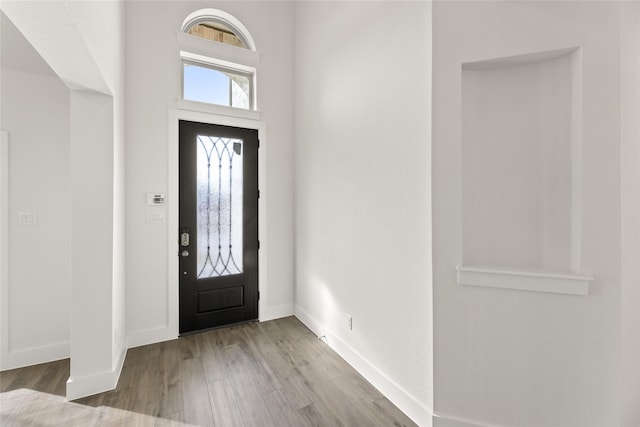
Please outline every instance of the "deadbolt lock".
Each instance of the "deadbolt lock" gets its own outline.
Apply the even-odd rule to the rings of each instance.
[[[189,231],[186,227],[185,229],[183,229],[181,234],[180,237],[180,245],[184,247],[189,246],[190,240],[190,236]]]

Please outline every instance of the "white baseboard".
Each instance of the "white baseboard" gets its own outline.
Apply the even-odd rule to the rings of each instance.
[[[66,387],[66,397],[69,401],[96,394],[112,390],[116,388],[122,369],[126,356],[127,351],[124,347],[113,370],[82,377],[71,377],[67,380]]]
[[[295,316],[318,336],[324,336],[329,346],[355,369],[387,398],[409,417],[421,427],[432,427],[433,414],[430,408],[423,404],[399,385],[362,355],[332,333],[330,329],[324,325],[302,308],[296,305],[295,310]]]
[[[294,315],[294,308],[293,304],[286,304],[282,305],[266,307],[260,307],[259,320],[261,322],[277,319]]]
[[[178,331],[168,325],[160,327],[128,332],[126,339],[126,348],[132,348],[172,340],[178,338]],[[269,307],[261,307],[259,319],[262,322],[290,316],[294,315],[294,307],[291,303],[282,305]]]
[[[69,342],[63,342],[54,344],[25,349],[13,351],[1,355],[1,359],[0,371],[19,368],[69,358],[70,350]]]
[[[150,344],[172,340],[178,338],[178,333],[168,326],[164,326],[162,327],[149,329],[129,332],[126,338],[126,348],[132,348]]]
[[[468,420],[460,419],[448,416],[433,415],[433,427],[491,427],[486,424],[481,424]]]

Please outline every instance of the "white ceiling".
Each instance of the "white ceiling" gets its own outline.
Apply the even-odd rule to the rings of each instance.
[[[47,75],[56,76],[53,71],[9,19],[0,10],[0,67],[2,68]]]

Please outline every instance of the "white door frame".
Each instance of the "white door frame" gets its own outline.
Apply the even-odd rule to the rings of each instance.
[[[260,248],[258,255],[258,287],[260,294],[258,309],[259,320],[263,319],[266,307],[265,303],[269,290],[267,279],[268,257],[268,243],[266,237],[266,199],[267,195],[266,180],[267,167],[266,163],[267,151],[266,123],[255,119],[183,109],[169,109],[168,168],[167,218],[168,246],[167,262],[168,270],[168,288],[169,328],[172,335],[179,336],[179,245],[178,241],[179,225],[179,120],[186,120],[195,122],[237,127],[257,130],[259,139],[258,162],[258,186],[260,193],[258,208],[258,220]]]

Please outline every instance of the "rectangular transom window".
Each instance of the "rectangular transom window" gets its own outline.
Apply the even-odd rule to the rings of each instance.
[[[183,81],[183,99],[187,100],[244,109],[253,109],[253,74],[249,72],[238,71],[220,66],[182,59]]]

